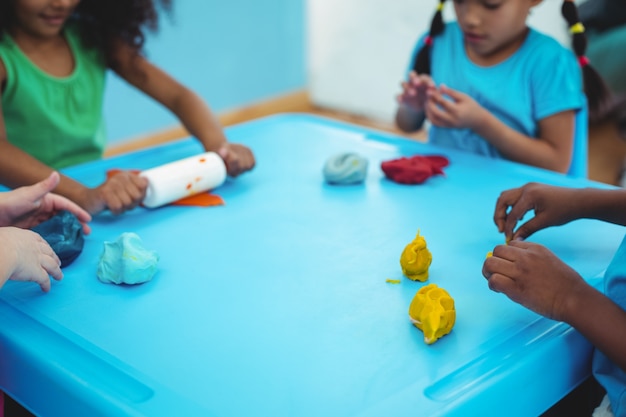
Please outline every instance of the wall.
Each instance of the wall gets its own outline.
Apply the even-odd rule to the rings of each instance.
[[[310,0],[307,5],[307,15],[309,31],[309,86],[313,102],[320,106],[356,114],[385,122],[392,122],[396,107],[395,97],[400,91],[399,83],[404,76],[416,41],[428,28],[438,0]],[[535,8],[529,18],[529,24],[565,43],[569,41],[565,22],[560,13],[561,0],[545,0],[542,4]],[[444,11],[444,19],[449,20],[454,18],[452,1],[447,1]]]
[[[174,2],[172,16],[162,16],[162,24],[159,33],[149,36],[146,49],[147,55],[150,60],[201,95],[216,113],[306,88],[306,69],[304,0],[182,0]],[[105,102],[105,114],[110,143],[118,142],[173,126],[178,124],[176,118],[156,103],[125,83],[112,73],[108,78]]]

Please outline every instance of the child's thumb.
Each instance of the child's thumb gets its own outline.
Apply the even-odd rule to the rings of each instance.
[[[44,196],[56,188],[60,181],[60,176],[57,171],[53,171],[47,178],[33,185],[31,188],[34,199],[38,199]]]

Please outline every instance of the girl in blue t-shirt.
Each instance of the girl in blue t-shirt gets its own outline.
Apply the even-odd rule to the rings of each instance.
[[[563,1],[563,13],[574,36],[574,48],[578,58],[555,40],[528,27],[526,21],[528,14],[542,0],[453,0],[457,21],[445,24],[441,18],[445,0],[439,0],[439,6],[428,34],[420,40],[409,77],[402,85],[396,117],[397,126],[409,133],[421,128],[426,117],[430,122],[429,141],[434,144],[451,147],[493,157],[506,159],[565,173],[572,163],[575,131],[586,128],[587,99],[592,117],[600,111],[608,97],[607,89],[584,55],[586,46],[584,28],[578,19],[576,7],[571,0]]]

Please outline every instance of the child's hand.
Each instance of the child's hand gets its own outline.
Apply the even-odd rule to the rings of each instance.
[[[107,179],[107,181],[95,189],[90,190],[88,210],[93,214],[97,213],[107,208],[115,215],[119,215],[140,205],[145,196],[148,184],[148,180],[135,173],[127,171],[122,171]]]
[[[449,88],[443,84],[437,89],[430,89],[427,94],[428,100],[425,107],[427,116],[432,124],[439,127],[454,128],[468,128],[474,130],[479,124],[483,116],[484,108],[468,95]],[[446,96],[451,98],[447,100]]]
[[[420,112],[424,111],[428,97],[427,91],[436,89],[435,85],[432,79],[429,75],[421,74],[423,75],[417,75],[414,71],[410,71],[408,80],[401,83],[402,93],[397,96],[397,101],[401,104],[405,105],[416,111]]]
[[[18,188],[14,190],[0,194],[0,226],[14,226],[24,228],[31,228],[47,220],[63,209],[72,212],[82,224],[84,232],[88,234],[91,230],[86,223],[92,219],[89,214],[75,203],[63,197],[50,192],[59,184],[60,178],[58,172],[53,172],[48,178],[33,185]]]
[[[254,168],[255,164],[255,159],[251,150],[247,147],[241,144],[225,143],[217,152],[223,160],[226,166],[228,175],[234,177],[239,175]]]
[[[576,219],[576,211],[574,205],[578,199],[575,194],[577,190],[570,188],[558,187],[535,183],[529,183],[522,187],[508,190],[501,193],[497,201],[494,216],[494,221],[500,232],[504,233],[508,240],[514,239],[523,240],[535,232],[548,227],[564,224]],[[535,216],[523,224],[514,232],[517,223],[532,209]]]
[[[513,241],[506,245],[496,246],[491,257],[486,258],[483,267],[483,274],[488,281],[489,288],[494,291],[504,293],[512,300],[546,317],[556,320],[567,321],[569,313],[570,300],[585,291],[588,286],[577,272],[564,263],[546,248],[540,245],[528,242]]]
[[[0,270],[2,270],[2,283],[7,279],[19,281],[30,281],[38,283],[44,292],[48,292],[51,286],[49,276],[61,281],[63,275],[60,268],[61,261],[46,241],[39,235],[33,231],[12,227],[1,227],[0,232],[0,240],[3,244],[2,253],[0,253]]]

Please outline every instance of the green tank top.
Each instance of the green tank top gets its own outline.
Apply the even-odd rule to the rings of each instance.
[[[2,109],[5,121],[8,141],[52,168],[57,169],[101,158],[106,142],[105,128],[102,113],[106,67],[100,52],[82,47],[76,28],[69,27],[64,30],[64,35],[74,56],[75,66],[73,73],[66,77],[57,77],[47,74],[33,63],[20,49],[11,37],[5,32],[0,43],[0,58],[6,69],[7,74],[5,87],[2,93]]]

